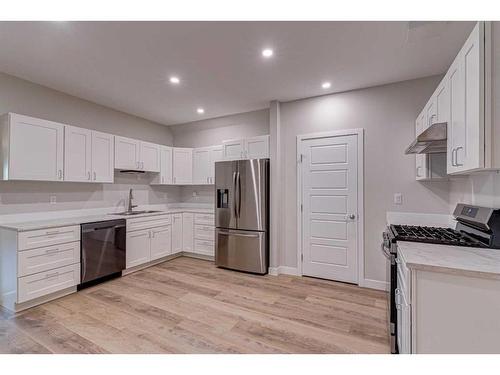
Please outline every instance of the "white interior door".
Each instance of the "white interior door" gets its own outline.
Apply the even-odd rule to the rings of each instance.
[[[91,131],[87,129],[66,125],[65,128],[64,167],[64,181],[91,181],[91,153],[92,149],[91,144]]]
[[[110,183],[114,182],[114,135],[94,131],[92,131],[92,180],[95,182],[106,182]]]
[[[354,283],[358,282],[357,236],[358,224],[358,184],[357,135],[346,135],[306,139],[302,140],[300,146],[302,157],[302,176],[301,181],[303,210],[302,215],[302,273],[309,276]]]

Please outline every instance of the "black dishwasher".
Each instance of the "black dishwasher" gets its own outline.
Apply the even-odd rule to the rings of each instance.
[[[126,219],[119,219],[117,220],[111,220],[81,224],[81,283],[78,287],[78,289],[84,288],[120,275],[126,264]]]

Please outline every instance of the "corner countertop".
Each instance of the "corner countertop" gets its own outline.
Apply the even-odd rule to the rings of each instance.
[[[214,214],[214,209],[190,207],[185,208],[169,208],[163,209],[158,212],[141,214],[130,216],[116,215],[116,213],[104,213],[88,214],[80,216],[60,217],[54,217],[46,219],[41,219],[10,222],[0,223],[0,228],[21,232],[35,230],[76,225],[87,223],[110,220],[123,219],[131,219],[168,214],[187,212],[210,214]]]
[[[418,270],[446,273],[475,277],[495,279],[500,279],[500,249],[475,248],[467,247],[440,245],[425,243],[398,241],[398,256],[402,257],[408,268]]]

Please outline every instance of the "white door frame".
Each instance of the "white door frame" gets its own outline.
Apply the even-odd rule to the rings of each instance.
[[[297,136],[296,150],[297,156],[297,222],[298,226],[297,235],[297,268],[299,276],[303,276],[302,263],[303,244],[302,240],[303,224],[301,208],[302,200],[302,178],[301,147],[301,141],[320,138],[355,135],[357,136],[357,180],[358,222],[357,239],[358,277],[357,284],[360,286],[365,286],[364,279],[364,128],[357,128],[355,129],[347,129],[324,132],[310,133]]]

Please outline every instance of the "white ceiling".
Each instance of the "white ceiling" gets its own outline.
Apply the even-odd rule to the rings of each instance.
[[[473,22],[257,22],[0,22],[0,70],[7,73],[119,110],[168,125],[264,108],[274,99],[285,101],[444,73],[473,27]],[[268,46],[274,48],[275,56],[267,61],[261,55],[261,49]],[[168,77],[174,73],[183,81],[176,87],[168,83]],[[327,79],[333,84],[329,90],[322,90],[321,83]],[[205,114],[201,116],[195,112],[198,106],[205,107]]]

